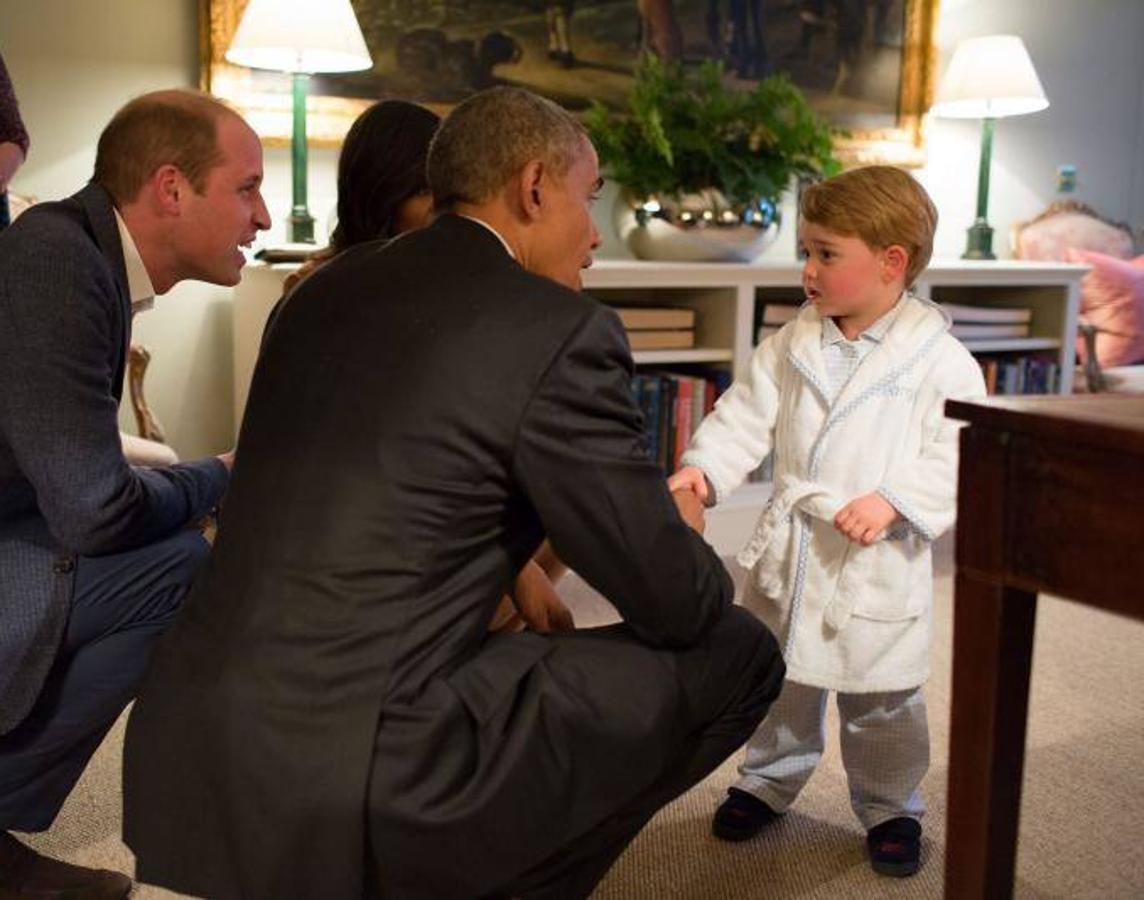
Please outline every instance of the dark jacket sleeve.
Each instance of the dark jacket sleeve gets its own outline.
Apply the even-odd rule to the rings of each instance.
[[[681,520],[662,473],[649,459],[641,415],[630,393],[632,362],[619,320],[612,312],[598,306],[560,349],[528,405],[516,444],[514,464],[517,477],[536,508],[549,537],[561,558],[613,603],[638,637],[653,645],[686,646],[699,640],[732,600],[733,588],[729,575],[709,545]]]
[[[226,467],[215,458],[149,470],[131,468],[125,461],[119,440],[114,365],[124,340],[118,288],[102,256],[77,228],[36,226],[45,233],[6,245],[13,253],[0,263],[0,429],[20,471],[32,485],[39,508],[56,540],[67,550],[87,555],[122,551],[156,541],[211,509],[219,500],[229,479]]]

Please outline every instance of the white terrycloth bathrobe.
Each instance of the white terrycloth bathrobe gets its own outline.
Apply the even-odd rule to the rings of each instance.
[[[747,378],[732,385],[701,425],[681,462],[702,468],[721,501],[774,450],[773,494],[739,560],[751,573],[743,602],[764,620],[785,645],[788,680],[845,693],[898,691],[917,687],[928,679],[932,596],[931,542],[952,525],[955,515],[959,426],[944,416],[945,399],[983,397],[986,391],[978,363],[948,331],[949,319],[936,304],[908,294],[883,341],[871,350],[831,404],[821,346],[821,316],[811,304],[755,351]],[[850,541],[833,527],[833,517],[844,504],[871,491],[879,491],[905,519],[870,547]]]

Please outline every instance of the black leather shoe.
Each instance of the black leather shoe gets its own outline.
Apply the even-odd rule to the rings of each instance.
[[[120,873],[71,865],[40,855],[5,831],[0,831],[0,900],[125,900],[132,890],[132,880]]]
[[[749,793],[736,788],[728,788],[728,798],[718,807],[712,822],[712,832],[715,836],[728,841],[743,841],[755,836],[780,816],[768,804]]]
[[[919,821],[908,817],[898,817],[882,823],[869,830],[867,837],[867,845],[872,868],[876,873],[897,877],[907,877],[916,873],[920,863],[920,841],[922,830]]]

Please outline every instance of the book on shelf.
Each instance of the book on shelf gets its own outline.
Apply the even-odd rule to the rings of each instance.
[[[695,325],[695,310],[688,308],[664,307],[613,307],[625,329],[629,331],[642,330],[684,330],[693,329]]]
[[[989,395],[1056,394],[1060,389],[1060,367],[1057,358],[1044,355],[1026,355],[1008,356],[986,355],[978,359]]]
[[[963,322],[955,320],[952,324],[950,330],[951,335],[960,339],[1021,338],[1030,336],[1030,322]]]
[[[942,302],[941,306],[951,317],[954,323],[1032,323],[1032,310],[1028,308],[1012,307],[988,307]]]
[[[731,372],[715,367],[689,367],[690,372],[640,372],[632,379],[632,394],[644,417],[644,426],[650,456],[668,475],[677,469],[682,455],[702,420],[713,408],[718,397],[731,383]]]
[[[764,325],[775,325],[780,326],[795,319],[803,304],[783,303],[765,303],[762,321]]]
[[[693,330],[670,330],[657,329],[653,330],[628,330],[627,335],[631,351],[646,350],[691,349],[695,344],[695,334]]]

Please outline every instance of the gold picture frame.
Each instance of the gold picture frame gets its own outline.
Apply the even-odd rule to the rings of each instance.
[[[895,37],[897,102],[896,115],[884,109],[877,115],[866,115],[857,100],[848,107],[832,92],[829,109],[844,108],[847,136],[839,138],[835,149],[847,165],[884,162],[917,167],[925,162],[925,118],[932,100],[936,76],[936,26],[940,0],[881,0],[884,7],[894,7],[901,33]],[[233,104],[270,146],[288,146],[291,132],[291,97],[289,76],[253,71],[226,63],[224,55],[248,0],[199,0],[201,88]],[[461,99],[455,84],[439,96],[397,91],[391,84],[380,91],[364,79],[384,80],[385,74],[367,73],[363,76],[333,76],[314,83],[308,99],[308,138],[314,146],[338,146],[353,120],[374,100],[387,95],[409,96],[441,111]],[[593,94],[594,88],[570,89],[577,79],[611,77],[614,83],[631,60],[591,62],[562,72],[550,62],[549,90],[526,78],[512,81],[536,88],[573,108],[582,99],[574,94]],[[534,75],[545,61],[543,52],[537,53],[535,28],[542,28],[546,13],[539,5],[534,13],[518,16],[514,22],[522,41],[506,38],[517,48],[512,70],[519,68],[520,47],[531,34],[528,57]],[[771,25],[780,12],[788,17],[788,31],[799,25],[805,32],[816,7],[824,17],[834,5],[810,0],[786,0],[767,12]],[[395,8],[446,8],[448,4],[422,2],[401,5],[389,0],[352,0],[360,20],[375,24],[387,15],[391,30]],[[704,39],[694,33],[708,0],[676,0],[686,38],[694,46]],[[637,4],[597,0],[596,4],[577,4],[577,16],[611,12],[631,15]],[[462,23],[448,35],[461,38],[447,43],[459,46],[467,44],[470,57],[479,34],[475,25]],[[370,45],[382,67],[393,70],[396,54],[389,41],[381,51]],[[409,23],[413,32],[445,34],[445,27],[428,28],[424,17]],[[832,53],[830,38],[820,38],[815,45],[820,63]],[[467,4],[464,8],[496,7],[496,0]],[[488,83],[500,83],[490,67],[484,72]],[[832,22],[826,21],[822,34],[831,34]],[[753,0],[760,10],[769,0]],[[368,44],[374,32],[365,27]],[[525,20],[533,15],[541,24]],[[485,33],[505,37],[500,31]]]

